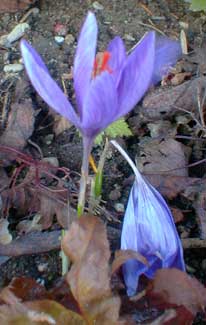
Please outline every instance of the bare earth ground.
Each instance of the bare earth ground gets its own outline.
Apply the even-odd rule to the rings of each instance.
[[[40,12],[32,13],[25,20],[30,26],[24,37],[29,40],[36,49],[43,57],[53,77],[62,86],[62,76],[71,72],[77,37],[84,18],[89,10],[95,11],[99,27],[98,46],[99,51],[104,50],[109,40],[119,34],[124,40],[128,50],[132,48],[136,43],[148,30],[155,29],[172,38],[178,38],[181,30],[187,23],[186,32],[190,50],[193,51],[201,47],[206,35],[206,16],[201,13],[193,13],[188,10],[188,5],[180,1],[168,1],[102,0],[95,5],[92,1],[55,0],[57,1],[42,0],[40,5],[36,4]],[[129,152],[132,158],[136,159],[143,172],[158,174],[167,166],[171,170],[205,158],[205,151],[204,128],[197,129],[197,122],[189,114],[177,111],[164,114],[154,112],[153,97],[148,97],[149,104],[138,105],[128,116],[127,120],[133,132],[133,136],[120,141]],[[54,132],[53,115],[47,116],[47,107],[28,84],[26,74],[22,72],[15,75],[12,91],[12,95],[16,86],[16,78],[27,84],[22,97],[32,98],[32,106],[35,112],[35,126],[31,139],[33,143],[38,145],[44,157],[57,157],[60,166],[66,167],[73,172],[79,172],[81,164],[81,140],[72,125],[57,136]],[[106,163],[105,171],[103,199],[107,203],[102,203],[104,219],[112,230],[110,235],[112,248],[118,248],[121,224],[130,188],[132,183],[131,172],[124,160],[114,151]],[[199,220],[198,209],[205,210],[205,203],[201,205],[199,201],[205,200],[204,176],[205,170],[204,164],[189,169],[185,168],[172,173],[173,176],[199,178],[199,184],[191,188],[188,182],[181,180],[182,188],[177,195],[167,195],[162,191],[171,207],[183,214],[177,226],[182,239],[196,238],[200,236],[202,224]],[[34,278],[48,286],[61,275],[59,249],[48,253],[16,257],[11,258],[1,265],[0,285],[5,286],[15,276],[26,275]],[[205,284],[206,259],[206,247],[193,249],[185,249],[185,257],[189,273],[195,276]],[[15,50],[0,49],[0,95],[5,96],[5,81],[8,77],[3,70],[4,66],[8,63],[15,63],[20,59],[19,46],[18,40],[14,45]],[[29,10],[16,12],[0,14],[0,36],[9,33]],[[197,60],[192,66],[184,66],[183,72],[190,72],[189,80],[193,80],[206,72],[200,67],[201,61]],[[60,46],[54,41],[56,23],[62,23],[66,30],[66,37],[64,43]],[[15,228],[19,221],[27,217],[23,215],[16,217],[16,210],[10,210],[8,217],[14,236],[19,234]],[[176,139],[172,145],[165,142],[162,149],[158,147],[161,141],[168,141],[170,134],[173,140],[175,135],[190,136],[194,139]],[[168,146],[169,150],[166,154],[173,163],[166,165],[157,154],[163,150]],[[72,95],[72,82],[66,79],[65,83],[68,94]],[[174,85],[170,85],[165,87],[171,99],[174,95],[173,91]],[[26,152],[33,154],[35,150],[34,145],[27,143]],[[93,151],[95,159],[99,158],[100,147],[96,146]],[[192,111],[199,122],[198,109],[193,103]],[[162,130],[156,133],[158,140],[152,135],[155,128],[154,123]],[[167,98],[161,97],[163,101],[161,107],[167,106]],[[157,164],[149,160],[149,155],[157,159]],[[3,135],[5,126],[2,122],[1,132]],[[152,151],[150,145],[157,148],[156,152]],[[0,110],[4,102],[0,97]],[[187,102],[182,109],[188,110]],[[160,127],[161,121],[167,122]],[[78,178],[74,176],[74,185]],[[173,151],[178,155],[175,159]],[[189,187],[190,193],[185,193]],[[152,163],[151,171],[148,166]],[[148,95],[152,96],[154,90]],[[204,194],[199,197],[200,192]]]

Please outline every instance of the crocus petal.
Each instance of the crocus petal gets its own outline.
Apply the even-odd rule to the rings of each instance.
[[[81,30],[80,35],[78,41],[77,48],[75,56],[73,73],[74,79],[74,86],[76,94],[77,105],[80,118],[80,120],[82,116],[83,102],[86,97],[89,87],[92,75],[93,68],[95,59],[96,48],[97,36],[97,24],[95,16],[93,13],[89,12]]]
[[[111,68],[111,72],[115,80],[116,85],[118,85],[120,74],[121,76],[121,70],[125,61],[127,56],[124,44],[122,40],[119,36],[116,36],[108,45],[107,50],[110,54],[111,56],[108,63],[110,68]]]
[[[124,266],[123,272],[127,290],[130,295],[135,293],[137,288],[139,276],[143,273],[150,278],[154,276],[157,269],[163,267],[176,267],[182,270],[185,270],[181,244],[175,227],[171,213],[166,203],[160,193],[155,190],[153,186],[147,183],[139,173],[139,175],[132,188],[129,199],[125,215],[124,220],[121,238],[121,249],[131,249],[139,252],[146,257],[150,264],[149,268],[135,261],[129,261]]]
[[[111,75],[107,72],[102,72],[102,73],[93,80],[92,80],[88,94],[84,102],[82,121],[82,131],[85,135],[90,136],[95,136],[102,130],[110,124],[114,119],[117,113],[117,96],[114,81]]]
[[[161,36],[156,36],[155,49],[155,57],[154,70],[152,78],[152,84],[155,84],[163,79],[161,78],[166,75],[171,67],[175,65],[177,61],[182,55],[182,51],[180,42]]]
[[[79,128],[79,119],[63,92],[56,83],[51,77],[48,70],[43,61],[39,55],[26,40],[22,40],[20,46],[23,59],[26,69],[28,75],[34,87],[43,100],[58,113],[70,120],[74,124]]]
[[[154,65],[155,49],[155,32],[149,32],[139,43],[131,54],[129,55],[122,71],[118,87],[119,101],[119,117],[123,116],[131,110],[142,97],[150,85],[153,72]]]

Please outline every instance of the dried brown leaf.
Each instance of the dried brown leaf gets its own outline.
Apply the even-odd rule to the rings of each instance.
[[[36,254],[50,251],[55,249],[59,249],[60,245],[60,239],[61,233],[60,229],[55,231],[49,232],[35,232],[29,233],[20,237],[20,238],[13,240],[10,244],[4,245],[0,245],[0,255],[9,256],[18,256],[23,255]]]
[[[0,138],[0,144],[1,144],[13,147],[17,149],[23,149],[26,144],[26,142],[31,135],[32,135],[34,127],[34,111],[32,105],[32,103],[30,99],[26,99],[23,103],[19,104],[20,103],[15,103],[11,106],[11,110],[9,116],[7,126]]]
[[[0,321],[1,325],[9,325],[7,324],[17,325],[21,324],[22,325],[48,324],[69,325],[86,325],[85,321],[83,320],[81,316],[72,311],[67,309],[61,305],[54,301],[50,300],[43,300],[21,303],[15,297],[11,292],[9,304],[0,306]],[[13,301],[11,301],[12,295],[13,297]]]
[[[115,253],[115,258],[112,264],[112,273],[116,272],[122,265],[123,264],[129,259],[133,259],[137,260],[142,263],[146,265],[148,265],[148,262],[146,258],[139,253],[131,250],[117,250]]]
[[[30,4],[34,3],[34,0],[1,0],[0,3],[0,13],[9,12],[14,12],[19,10],[26,9]]]
[[[162,269],[158,270],[153,281],[153,292],[160,295],[166,302],[179,306],[184,306],[188,310],[194,315],[199,311],[205,310],[206,302],[206,288],[196,279],[189,276],[185,273],[177,269]]]
[[[72,125],[68,120],[63,117],[59,115],[55,115],[55,120],[53,129],[56,136],[57,136],[66,130],[70,129]]]
[[[173,139],[166,139],[162,141],[154,139],[155,140],[151,139],[148,143],[144,142],[145,143],[140,144],[140,152],[138,155],[137,160],[138,166],[144,173],[148,173],[169,174],[177,176],[187,176],[187,168],[185,167],[188,163],[189,148],[185,146],[179,142]]]
[[[42,225],[40,224],[41,216],[40,214],[36,214],[33,218],[32,220],[23,220],[19,222],[16,228],[20,233],[20,234],[24,233],[28,233],[34,231],[41,231],[42,229]]]
[[[109,265],[110,252],[106,232],[106,228],[99,218],[92,216],[84,216],[80,219],[72,223],[70,229],[62,240],[62,248],[73,264],[67,276],[67,280],[71,288],[73,295],[78,303],[84,319],[90,324],[117,324],[118,320],[120,302],[118,297],[113,296],[110,288]]]
[[[146,95],[143,101],[143,105],[141,109],[141,116],[143,121],[150,119],[162,119],[162,117],[171,116],[177,113],[178,110],[177,107],[186,109],[188,111],[193,111],[196,106],[197,108],[197,89],[204,89],[206,82],[206,77],[199,77],[201,78],[196,78],[185,82],[175,87],[156,89],[152,91]]]
[[[146,177],[149,181],[161,194],[169,199],[171,199],[175,198],[178,194],[182,193],[188,188],[196,184],[198,185],[201,181],[201,179],[188,177],[180,176],[176,176],[164,174],[160,175],[161,174],[150,174],[144,176],[146,176]]]
[[[19,299],[24,302],[25,301],[30,301],[43,299],[47,299],[51,296],[46,290],[43,286],[36,282],[36,280],[31,278],[23,277],[19,277],[17,278],[13,278],[13,279],[7,288],[15,295],[15,297]]]

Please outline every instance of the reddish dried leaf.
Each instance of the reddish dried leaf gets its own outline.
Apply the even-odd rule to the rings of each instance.
[[[34,0],[1,0],[0,3],[0,13],[7,12],[14,12],[19,10],[26,9],[30,4],[34,3]]]
[[[206,288],[194,278],[192,278],[185,273],[179,270],[175,269],[162,269],[158,270],[153,281],[153,290],[154,294],[158,294],[167,302],[179,306],[184,306],[188,310],[194,315],[199,311],[205,310],[206,302]]]
[[[61,305],[54,301],[50,300],[43,300],[39,301],[29,302],[25,304],[30,309],[36,311],[39,316],[43,313],[50,316],[51,318],[55,320],[55,322],[51,323],[48,322],[48,324],[69,325],[86,325],[86,323],[80,315],[72,311],[67,309]],[[30,325],[30,323],[27,324]]]
[[[133,259],[137,260],[142,263],[146,265],[148,265],[148,262],[146,258],[139,253],[131,250],[117,250],[115,253],[115,258],[112,264],[112,273],[116,272],[122,265],[123,264],[129,259]]]
[[[0,144],[1,144],[13,147],[17,149],[23,149],[26,144],[26,142],[31,135],[32,135],[34,126],[34,111],[32,105],[32,103],[30,99],[24,101],[24,103],[18,104],[20,103],[16,103],[11,106],[11,111],[9,115],[7,127],[3,133],[0,138]]]
[[[18,298],[22,301],[30,301],[42,299],[47,299],[51,296],[42,285],[38,284],[35,279],[23,277],[18,277],[20,278],[14,278],[10,284],[9,283],[8,289]]]
[[[36,254],[50,251],[55,249],[59,249],[60,245],[60,239],[61,233],[60,229],[55,231],[49,232],[34,232],[24,235],[17,239],[12,241],[10,244],[6,245],[0,245],[0,255],[11,256],[18,256],[23,255]]]
[[[79,305],[81,311],[88,324],[92,324],[94,323],[103,325],[110,324],[117,324],[119,311],[120,302],[118,297],[113,296],[110,288],[109,269],[109,264],[110,252],[106,232],[106,228],[99,218],[91,216],[84,216],[77,221],[72,223],[70,229],[62,240],[62,247],[66,255],[72,260],[73,264],[67,276],[67,279],[73,294]]]
[[[47,324],[70,325],[86,325],[85,321],[83,320],[81,316],[67,309],[61,305],[54,301],[50,300],[44,300],[22,303],[7,289],[7,294],[6,292],[3,297],[8,299],[6,301],[7,305],[0,305],[0,321],[1,325],[6,325],[10,324],[17,325],[19,324],[24,325]]]

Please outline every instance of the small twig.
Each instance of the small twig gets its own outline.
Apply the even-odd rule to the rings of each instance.
[[[40,155],[40,159],[43,159],[43,154],[41,148],[34,142],[30,139],[28,139],[27,142],[35,148],[36,148]]]
[[[182,242],[183,248],[186,249],[193,249],[202,248],[206,248],[206,239],[203,240],[198,238],[186,238],[181,240]]]

